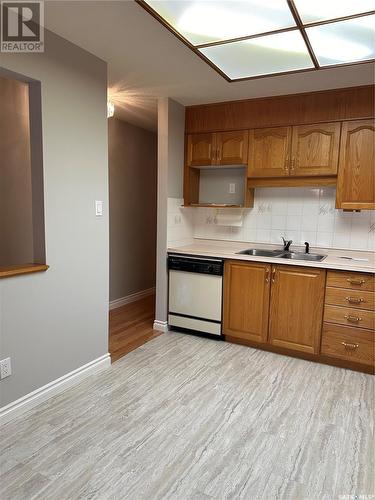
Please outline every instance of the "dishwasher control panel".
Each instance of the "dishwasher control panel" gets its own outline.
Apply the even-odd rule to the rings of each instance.
[[[168,269],[202,274],[207,274],[219,276],[223,276],[223,261],[219,259],[212,259],[196,257],[191,257],[180,255],[168,255]]]

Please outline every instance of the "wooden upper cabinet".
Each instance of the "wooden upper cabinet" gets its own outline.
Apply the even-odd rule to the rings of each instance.
[[[218,132],[216,135],[217,161],[215,162],[219,165],[238,165],[247,164],[248,152],[248,130],[243,131]]]
[[[291,127],[274,127],[276,128],[254,129],[249,131],[248,175],[250,177],[284,177],[289,175],[289,158],[291,138]]]
[[[300,176],[331,175],[336,175],[337,173],[341,123],[324,123],[326,124],[314,125],[293,126],[290,171],[290,175]]]
[[[360,120],[344,122],[342,126],[342,130],[337,188],[336,195],[336,208],[349,209],[347,210],[375,209],[375,120]]]
[[[187,165],[192,166],[204,166],[213,164],[214,160],[215,142],[215,134],[211,133],[207,133],[205,134],[189,134],[187,137]]]
[[[190,166],[237,165],[247,165],[248,143],[248,131],[239,130],[241,131],[234,131],[203,134],[191,134],[187,136],[187,165]]]
[[[319,352],[325,289],[325,270],[290,266],[273,266],[272,275],[269,342],[273,345],[313,354]]]
[[[249,263],[238,261],[228,261],[225,263],[224,286],[224,314],[223,318],[224,324],[224,334],[233,337],[258,342],[267,342],[270,289],[270,265],[261,263]]]

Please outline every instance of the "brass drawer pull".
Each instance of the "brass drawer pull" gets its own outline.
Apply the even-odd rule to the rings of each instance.
[[[349,278],[348,277],[347,282],[353,285],[357,285],[362,286],[360,285],[365,284],[365,280],[361,279],[355,279]]]
[[[350,303],[355,304],[359,304],[365,301],[364,300],[363,298],[356,298],[348,296],[347,298],[346,296],[346,300]]]
[[[348,351],[352,351],[356,350],[359,346],[359,344],[351,343],[341,342],[341,343],[345,348]]]
[[[272,270],[272,283],[275,283],[276,268],[274,267]]]
[[[362,320],[362,318],[357,316],[345,315],[346,320],[354,323],[357,323]]]

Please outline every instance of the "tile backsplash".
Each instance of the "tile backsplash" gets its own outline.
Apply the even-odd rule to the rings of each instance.
[[[189,208],[189,209],[182,207],[183,203],[183,199],[175,198],[168,198],[168,207],[167,236],[168,246],[182,246],[190,243],[193,241],[194,233],[194,222],[193,218],[194,214],[194,209]]]
[[[218,225],[217,220],[218,210],[210,208],[181,208],[182,200],[170,199],[175,215],[168,213],[168,240],[174,241],[189,240],[193,237],[200,238],[281,244],[281,235],[293,240],[295,245],[302,245],[306,240],[313,246],[332,248],[338,248],[375,251],[375,213],[371,211],[363,211],[359,213],[347,212],[335,209],[335,187],[325,187],[323,188],[256,188],[255,193],[255,200],[253,209],[243,209],[243,226],[237,227]],[[181,224],[174,225],[176,212],[181,215]],[[169,238],[170,231],[173,238]]]

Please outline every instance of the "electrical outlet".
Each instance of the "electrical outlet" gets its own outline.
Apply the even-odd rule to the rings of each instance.
[[[235,192],[235,183],[229,183],[229,192],[230,194],[234,194]]]
[[[0,379],[3,379],[10,376],[11,374],[11,358],[9,357],[0,361]]]

